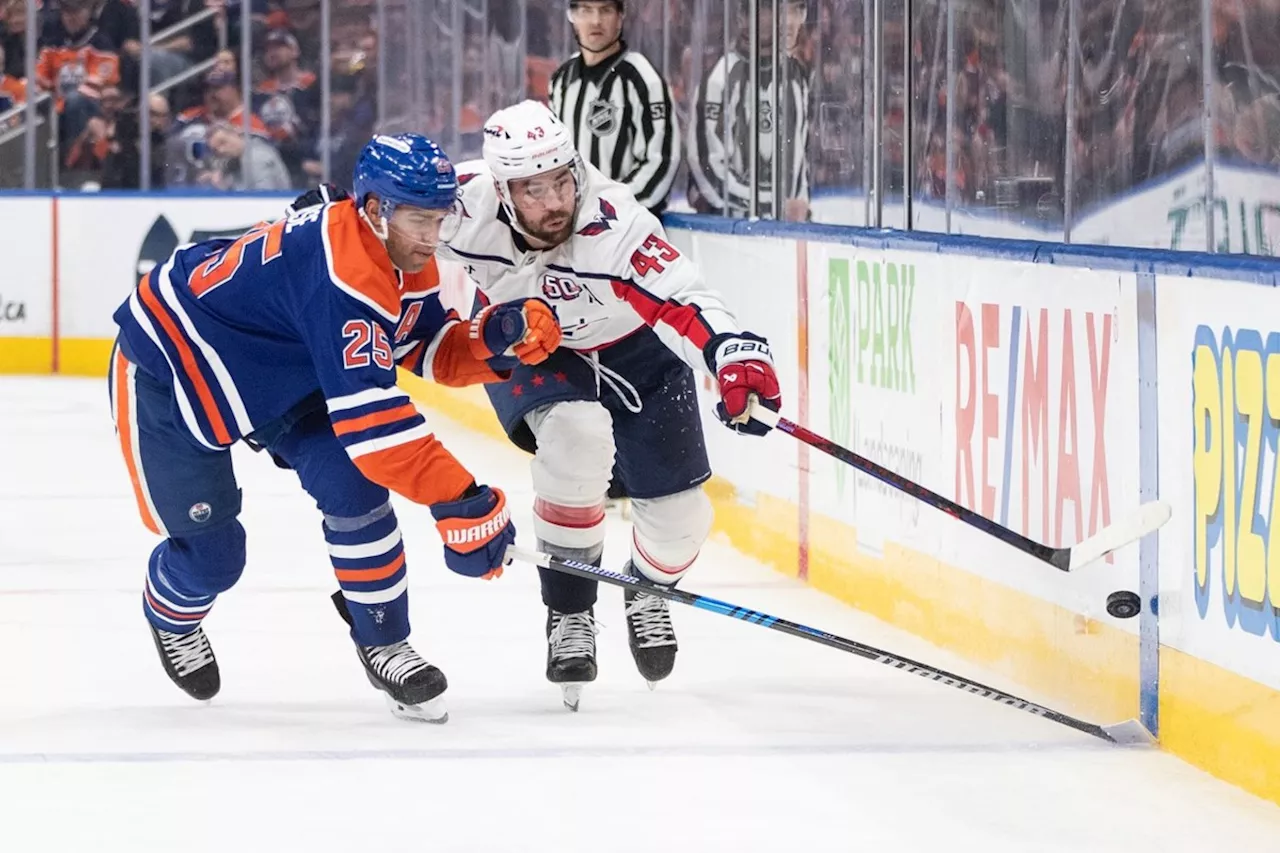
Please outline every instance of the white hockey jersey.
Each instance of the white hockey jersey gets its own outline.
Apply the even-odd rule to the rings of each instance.
[[[490,172],[481,160],[456,164],[463,212],[459,234],[438,250],[442,256],[462,263],[487,304],[540,296],[554,308],[563,330],[562,346],[581,351],[599,350],[630,335],[647,323],[665,344],[695,370],[711,373],[703,349],[715,335],[740,332],[736,319],[717,292],[709,288],[695,264],[667,241],[661,222],[639,203],[625,186],[606,178],[598,169],[583,163],[586,178],[572,236],[560,245],[544,250],[532,249],[507,221]]]

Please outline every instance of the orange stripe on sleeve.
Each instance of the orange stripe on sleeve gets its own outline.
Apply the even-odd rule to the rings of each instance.
[[[138,291],[141,298],[154,315],[177,350],[184,370],[194,387],[203,408],[213,428],[216,440],[223,445],[230,445],[232,440],[208,384],[200,372],[195,356],[182,334],[154,293],[148,275],[141,280]]]
[[[338,420],[333,425],[334,434],[340,436],[414,417],[419,412],[410,402],[395,408],[347,420]]]

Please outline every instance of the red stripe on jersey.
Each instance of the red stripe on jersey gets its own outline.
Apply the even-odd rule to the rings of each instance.
[[[209,385],[200,371],[195,355],[183,334],[153,290],[148,275],[140,281],[138,292],[141,299],[157,320],[177,351],[183,369],[195,390],[202,407],[212,427],[216,441],[221,445],[230,446],[232,440]]]
[[[640,555],[649,565],[665,574],[680,574],[689,568],[697,558],[697,555],[681,566],[667,566],[653,558],[643,547],[640,543],[638,535],[633,531],[633,544]]]
[[[561,527],[576,529],[589,529],[603,523],[605,519],[604,502],[588,507],[572,507],[549,502],[539,497],[535,499],[534,513],[543,520]]]
[[[702,317],[700,309],[694,304],[682,304],[668,300],[663,300],[633,283],[615,280],[612,284],[614,293],[629,304],[651,328],[661,322],[672,328],[683,337],[702,350],[714,334]]]

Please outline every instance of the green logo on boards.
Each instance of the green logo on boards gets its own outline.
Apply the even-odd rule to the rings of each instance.
[[[856,384],[912,395],[916,388],[911,327],[915,279],[914,265],[858,261],[851,267],[850,260],[834,258],[828,261],[830,422],[831,437],[836,442],[849,447],[852,430],[852,386]],[[843,497],[847,472],[844,466],[837,466],[837,493]]]

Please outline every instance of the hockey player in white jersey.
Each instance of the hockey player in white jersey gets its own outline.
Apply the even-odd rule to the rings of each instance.
[[[670,244],[660,222],[628,190],[580,159],[567,128],[543,104],[529,101],[496,112],[484,126],[483,159],[457,165],[463,221],[459,232],[440,252],[463,263],[478,289],[476,318],[512,298],[538,297],[553,305],[564,333],[560,349],[536,367],[513,363],[510,381],[485,386],[496,412],[512,442],[533,453],[534,523],[541,551],[600,565],[605,539],[605,497],[614,468],[632,499],[633,534],[626,572],[656,584],[676,584],[692,565],[711,527],[712,511],[701,484],[711,476],[697,406],[694,370],[709,374],[719,384],[719,419],[738,432],[762,435],[769,429],[749,415],[753,401],[776,411],[782,399],[765,338],[742,330],[719,294],[707,285],[696,265]],[[596,679],[595,582],[541,569],[548,645],[546,677],[564,688],[566,705],[576,710],[581,684]],[[640,673],[652,685],[671,673],[678,646],[665,599],[627,591],[625,609],[631,650]]]

